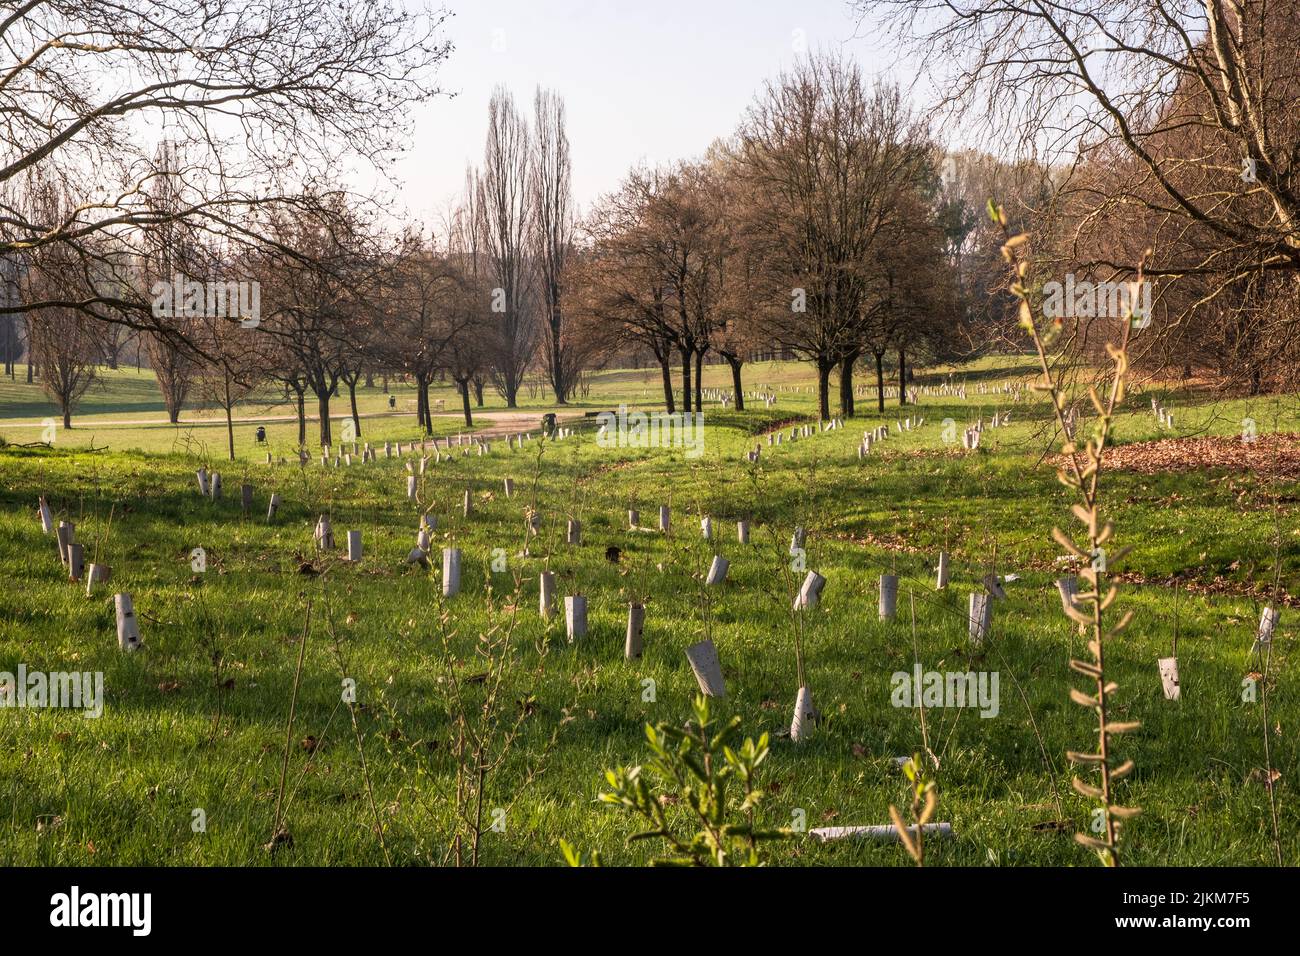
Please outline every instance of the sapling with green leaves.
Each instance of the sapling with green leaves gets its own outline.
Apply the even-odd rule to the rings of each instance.
[[[902,768],[912,792],[911,813],[912,823],[911,827],[905,822],[899,810],[892,803],[889,808],[891,820],[905,849],[919,868],[924,866],[925,854],[924,831],[938,806],[938,791],[936,782],[928,778],[919,754],[915,754],[903,763]]]
[[[766,732],[756,741],[749,737],[739,744],[741,721],[737,715],[728,719],[713,717],[707,697],[698,694],[693,703],[693,718],[683,728],[669,723],[647,724],[645,730],[651,755],[644,765],[605,771],[610,790],[600,794],[599,800],[640,816],[649,828],[633,835],[628,841],[661,840],[667,853],[651,861],[655,866],[758,866],[764,863],[763,843],[789,837],[788,829],[760,830],[756,812],[764,795],[757,785],[757,771],[769,754],[769,739]],[[669,807],[678,801],[687,812],[670,812]]]

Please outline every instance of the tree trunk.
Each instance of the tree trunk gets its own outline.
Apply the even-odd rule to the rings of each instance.
[[[332,444],[331,435],[330,410],[330,393],[329,389],[324,389],[317,394],[318,400],[320,443],[322,447]]]
[[[904,406],[908,404],[907,399],[907,391],[906,364],[905,349],[900,347],[898,351],[899,365],[899,405]]]
[[[356,392],[357,379],[353,378],[348,383],[351,416],[354,424],[354,434],[358,439],[362,435],[357,403]]]
[[[484,407],[484,381],[480,378],[475,378],[473,382],[475,394],[475,401],[476,407],[480,408]],[[509,383],[507,387],[507,406],[512,408],[516,406],[517,386],[513,383]]]
[[[373,371],[367,370],[365,374],[365,388],[374,388],[374,382]]]
[[[695,409],[698,413],[702,411],[702,368],[704,355],[706,350],[696,351],[695,358]]]
[[[63,422],[65,429],[71,429],[70,410],[69,408],[65,407],[63,414]]]
[[[473,423],[469,394],[470,384],[469,379],[459,383],[463,401],[463,411],[465,419],[466,427],[473,428]]]
[[[834,363],[830,360],[823,357],[817,360],[818,384],[819,420],[829,420],[829,376]]]
[[[297,402],[298,428],[298,444],[300,448],[306,445],[305,393],[305,388],[296,392]]]
[[[876,369],[877,391],[878,392],[877,401],[879,414],[883,414],[885,411],[883,358],[885,352],[872,352],[875,359]]]
[[[562,317],[560,304],[558,300],[558,289],[551,292],[555,302],[551,312],[550,321],[551,333],[549,337],[550,353],[551,382],[557,404],[562,405],[567,404],[568,397],[568,384],[565,380],[565,375],[562,358],[561,339]]]
[[[233,431],[233,402],[230,389],[229,371],[224,382],[224,406],[226,414],[229,460],[235,462],[235,453]]]
[[[735,410],[740,411],[745,411],[741,370],[743,362],[738,356],[724,355],[731,368],[735,401]]]
[[[683,409],[686,413],[692,410],[692,371],[691,366],[692,350],[685,348],[681,349],[682,363],[683,395]]]
[[[855,401],[853,391],[853,369],[859,354],[855,351],[843,357],[840,362],[839,371],[839,383],[841,415],[845,418],[853,418],[855,413]]]
[[[660,362],[667,414],[675,414],[675,402],[671,377],[671,372],[668,360],[664,357]]]

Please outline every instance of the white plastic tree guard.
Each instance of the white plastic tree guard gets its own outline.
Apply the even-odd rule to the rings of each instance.
[[[705,640],[687,647],[685,652],[701,690],[706,696],[720,698],[727,694],[717,651],[711,640]]]

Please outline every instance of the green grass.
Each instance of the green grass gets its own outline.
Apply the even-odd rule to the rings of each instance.
[[[928,712],[932,748],[941,754],[939,819],[952,821],[957,838],[929,848],[931,865],[1091,865],[1069,834],[1034,829],[1053,820],[1084,828],[1090,804],[1071,790],[1064,751],[1090,747],[1093,717],[1068,701],[1067,659],[1083,650],[1056,597],[1053,524],[1068,527],[1068,497],[1042,459],[1044,408],[1034,396],[1014,406],[971,391],[968,400],[923,397],[924,425],[855,458],[860,433],[882,420],[868,399],[844,429],[764,451],[756,468],[742,455],[773,423],[816,416],[812,391],[784,392],[773,410],[707,411],[706,454],[691,460],[679,450],[599,448],[589,427],[567,442],[490,453],[431,464],[420,493],[439,519],[435,545],[464,549],[463,592],[445,603],[461,676],[476,674],[477,635],[514,613],[514,663],[505,710],[532,709],[504,766],[488,783],[487,806],[508,808],[504,831],[484,835],[485,864],[557,864],[561,838],[614,864],[644,863],[653,847],[627,841],[637,822],[597,803],[605,767],[642,762],[646,721],[684,721],[696,686],[683,648],[707,635],[718,645],[730,693],[717,709],[741,716],[747,734],[787,729],[797,690],[786,549],[795,524],[808,527],[808,564],[829,579],[820,606],[806,615],[806,668],[823,719],[807,744],[777,737],[763,775],[763,822],[787,826],[801,809],[810,826],[887,823],[889,804],[905,805],[905,781],[891,758],[920,749],[918,714],[890,706],[890,674],[912,669],[911,604],[924,669],[999,671],[1000,715],[984,720],[973,709]],[[342,677],[356,680],[366,764],[394,863],[441,862],[453,829],[453,777],[441,650],[438,575],[402,564],[415,536],[418,508],[405,498],[405,467],[392,459],[342,470],[262,464],[254,446],[226,464],[220,427],[114,426],[112,420],[160,417],[160,405],[133,371],[111,377],[50,449],[0,449],[0,669],[103,671],[106,715],[96,721],[65,712],[0,708],[0,864],[376,864],[384,861],[346,708],[338,708]],[[1207,470],[1168,475],[1108,474],[1105,509],[1134,553],[1121,568],[1156,582],[1177,574],[1194,589],[1176,593],[1154,583],[1123,585],[1118,607],[1135,611],[1134,625],[1108,652],[1117,719],[1144,722],[1120,749],[1138,765],[1118,797],[1146,812],[1125,830],[1125,863],[1155,865],[1267,865],[1273,858],[1260,707],[1240,700],[1262,593],[1272,585],[1278,508],[1284,588],[1300,568],[1291,483]],[[1285,860],[1294,863],[1300,815],[1292,792],[1297,753],[1292,611],[1284,610],[1275,644],[1269,721]],[[1248,416],[1264,431],[1298,429],[1295,407],[1267,399],[1216,403],[1173,392],[1179,434],[1234,433]],[[92,599],[63,578],[52,536],[42,535],[34,505],[42,493],[114,576]],[[899,846],[797,839],[772,849],[775,864],[910,864]],[[306,602],[314,604],[289,764],[291,846],[267,853]],[[997,548],[997,570],[1022,575],[995,606],[992,639],[974,654],[966,641],[966,603]],[[658,401],[658,370],[601,373],[575,412]],[[549,564],[563,593],[589,595],[589,636],[568,645],[561,615],[548,625],[537,612],[537,573]],[[355,567],[329,554],[316,576],[298,574],[317,514],[330,512],[337,537],[362,528],[366,557]],[[36,439],[17,423],[51,414],[28,385],[0,385],[0,434],[13,443]],[[981,450],[968,454],[939,440],[944,418],[963,421],[1011,407],[1014,425],[985,433]],[[145,646],[133,656],[116,650],[112,592],[133,593]],[[719,550],[732,560],[727,584],[705,591],[700,581],[712,549],[699,539],[698,515],[713,515]],[[626,603],[647,598],[644,658],[622,659]],[[807,367],[781,363],[746,369],[747,383],[810,387]],[[1183,701],[1163,700],[1155,660],[1168,654],[1177,625]],[[1141,394],[1118,425],[1125,442],[1161,434]],[[415,437],[414,414],[364,420],[367,440]],[[875,596],[882,571],[902,576],[897,621],[879,621]],[[957,373],[990,383],[1029,373],[1024,361],[1001,359]],[[223,472],[226,500],[199,498],[193,472],[202,459]],[[651,525],[660,503],[672,504],[672,534],[627,530],[629,506]],[[951,588],[933,591],[933,561],[942,546],[953,554]],[[535,501],[547,520],[523,557],[524,508]],[[583,520],[584,544],[564,545],[565,516]],[[240,515],[238,485],[256,486],[254,515]],[[750,547],[735,543],[735,518],[755,521]],[[193,574],[189,552],[205,547],[209,570]],[[363,394],[364,412],[385,408],[378,388]],[[274,522],[264,520],[270,491],[285,502]],[[461,493],[474,490],[476,513],[461,517]],[[728,386],[726,369],[711,368],[705,385]],[[507,551],[508,571],[490,570],[495,548]],[[206,811],[207,833],[192,832],[193,809]],[[342,666],[322,619],[333,616]],[[500,494],[503,476],[515,477],[515,498]],[[309,734],[321,742],[313,755],[298,744]],[[483,418],[504,410],[492,395]],[[271,445],[291,444],[276,425]]]

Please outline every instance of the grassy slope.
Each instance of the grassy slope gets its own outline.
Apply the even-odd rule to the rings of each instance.
[[[754,470],[741,457],[765,423],[814,412],[811,393],[785,393],[773,411],[708,412],[707,453],[696,461],[666,450],[599,449],[589,434],[545,449],[535,495],[549,519],[531,557],[520,557],[523,507],[532,499],[536,450],[446,461],[428,474],[421,493],[439,516],[438,539],[465,549],[464,593],[449,603],[464,673],[474,673],[473,638],[487,626],[486,582],[504,603],[520,581],[516,631],[519,664],[510,700],[536,699],[537,708],[487,802],[509,808],[505,832],[486,835],[484,861],[496,864],[556,863],[560,837],[621,864],[645,860],[649,846],[623,843],[636,824],[594,803],[605,766],[641,761],[644,721],[684,719],[695,684],[682,649],[707,633],[719,646],[730,694],[722,709],[742,715],[747,733],[786,728],[796,692],[789,590],[780,570],[793,525],[809,527],[809,565],[829,578],[822,605],[807,617],[808,673],[824,720],[806,746],[777,739],[767,770],[766,822],[785,825],[800,807],[811,825],[887,822],[887,805],[904,801],[902,777],[889,759],[920,747],[916,713],[890,707],[890,673],[911,668],[910,600],[915,599],[917,644],[926,670],[999,670],[1002,713],[986,721],[973,711],[930,711],[932,746],[943,754],[940,814],[959,834],[932,859],[951,864],[1088,863],[1067,835],[1034,832],[1033,824],[1062,819],[1083,827],[1089,805],[1070,790],[1063,751],[1089,747],[1091,716],[1066,700],[1068,655],[1080,649],[1053,590],[1051,525],[1066,525],[1068,501],[1041,456],[1044,445],[1026,404],[973,455],[942,445],[939,422],[992,411],[992,396],[923,400],[924,429],[891,439],[863,463],[852,452],[874,411],[844,430],[768,451]],[[319,625],[309,638],[290,770],[292,847],[274,857],[277,863],[382,863],[346,710],[337,710],[342,673],[357,680],[367,763],[396,862],[440,861],[452,816],[435,579],[401,563],[416,529],[399,462],[341,471],[241,463],[224,469],[228,500],[245,477],[257,486],[257,517],[244,521],[236,501],[206,502],[194,490],[194,460],[138,429],[119,428],[107,453],[79,454],[62,435],[55,451],[0,451],[0,670],[104,670],[108,712],[100,721],[60,712],[0,709],[0,808],[8,818],[0,863],[265,863],[305,599],[333,614],[342,643],[342,668]],[[1168,653],[1176,615],[1172,591],[1130,585],[1119,599],[1137,621],[1107,657],[1119,686],[1116,717],[1145,723],[1121,749],[1138,763],[1120,798],[1147,811],[1127,832],[1130,863],[1257,864],[1271,861],[1266,789],[1250,775],[1263,764],[1261,710],[1238,700],[1259,607],[1250,597],[1180,597],[1177,607],[1183,701],[1163,700],[1154,660]],[[1250,475],[1113,475],[1106,493],[1133,571],[1268,583],[1273,568],[1274,489]],[[90,544],[116,509],[101,557],[114,568],[114,584],[93,598],[63,580],[51,537],[42,537],[33,505],[41,492]],[[1300,814],[1291,796],[1297,706],[1287,658],[1292,629],[1284,612],[1275,652],[1273,764],[1284,772],[1277,792],[1289,862]],[[965,603],[997,543],[999,569],[1023,574],[995,609],[993,637],[982,656],[967,656]],[[536,577],[548,555],[563,592],[589,594],[590,637],[572,647],[536,614]],[[1234,432],[1247,414],[1267,429],[1296,430],[1294,408],[1278,415],[1271,400],[1179,408],[1179,432]],[[317,513],[330,510],[337,533],[364,528],[366,556],[360,567],[329,558],[319,578],[296,574]],[[798,842],[779,849],[780,862],[905,864],[898,847]],[[656,399],[657,373],[610,373],[597,379],[588,407]],[[694,515],[711,512],[732,571],[725,587],[704,593],[696,577],[709,558]],[[147,647],[131,657],[115,650],[111,591],[132,591]],[[648,594],[645,658],[630,664],[621,657],[626,600]],[[898,621],[877,620],[876,580],[888,568],[903,576]],[[673,535],[626,531],[625,509],[638,505],[647,524],[661,501],[673,505]],[[147,418],[146,395],[111,387],[97,412]],[[1119,428],[1126,441],[1156,435],[1156,424],[1139,396]],[[1291,505],[1282,505],[1284,583],[1300,566]],[[753,368],[746,381],[809,384],[805,367]],[[954,558],[951,590],[932,591],[933,552],[946,543]],[[187,556],[197,544],[208,550],[209,572],[194,583]],[[565,514],[584,520],[584,545],[563,545]],[[753,545],[740,548],[731,519],[755,518]],[[463,488],[473,488],[480,508],[468,521],[458,511]],[[0,395],[0,421],[34,414],[35,401],[16,410]],[[286,502],[273,524],[261,518],[271,489]],[[508,549],[509,572],[490,573],[491,549]],[[296,743],[308,733],[323,741],[312,760]],[[206,809],[208,833],[191,832],[191,811]],[[527,765],[541,758],[542,775],[521,789]],[[516,499],[499,495],[503,475],[516,477]],[[624,549],[620,566],[603,560],[607,545]],[[656,681],[656,702],[643,702],[643,679]],[[393,423],[393,437],[411,436],[411,419]],[[225,657],[219,675],[211,664],[214,641]],[[726,371],[713,369],[707,384],[726,385]],[[989,362],[972,375],[1004,375]]]

